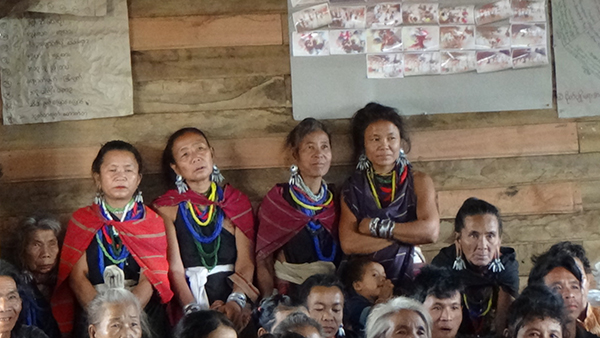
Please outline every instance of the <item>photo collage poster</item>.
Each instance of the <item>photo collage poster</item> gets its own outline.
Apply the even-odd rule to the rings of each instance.
[[[499,0],[484,4],[462,5],[452,5],[429,2],[383,2],[379,0],[291,0],[292,5],[290,19],[293,23],[292,42],[292,52],[295,57],[366,54],[366,74],[369,79],[400,78],[407,76],[456,74],[467,72],[483,73],[548,65],[547,28],[547,5],[545,0]]]

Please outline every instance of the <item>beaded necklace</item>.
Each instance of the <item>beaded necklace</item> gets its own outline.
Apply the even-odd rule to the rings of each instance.
[[[319,211],[331,205],[333,198],[333,194],[327,188],[326,184],[324,182],[321,187],[321,191],[323,192],[321,200],[313,201],[304,190],[296,185],[290,185],[289,190],[291,196],[294,201],[307,216],[313,216]],[[332,262],[334,260],[337,249],[337,245],[335,241],[332,241],[332,249],[330,255],[325,257],[320,246],[319,240],[317,233],[322,227],[320,222],[310,220],[307,225],[312,238],[317,256],[320,261]]]
[[[117,231],[114,226],[105,225],[97,232],[95,236],[98,246],[98,263],[101,275],[103,275],[105,268],[105,256],[111,262],[123,270],[126,261],[129,257],[130,253],[127,248],[123,245],[122,241]],[[100,211],[104,218],[108,220],[114,220],[113,212],[124,212],[119,221],[122,221],[143,218],[144,210],[143,202],[136,203],[133,199],[122,209],[112,208],[103,201],[100,204]]]
[[[191,233],[200,256],[202,264],[210,271],[217,265],[218,259],[218,253],[221,243],[221,234],[223,227],[224,213],[221,208],[213,204],[209,206],[202,212],[194,205],[189,202],[179,204],[179,211],[189,232]],[[207,198],[212,202],[222,201],[223,195],[223,190],[213,182],[211,184],[211,190]],[[214,229],[211,234],[204,234],[203,230],[214,224]],[[212,251],[206,250],[204,246],[212,243],[214,242]],[[212,259],[211,263],[207,262]]]
[[[370,167],[366,173],[370,188],[373,196],[375,200],[376,204],[379,209],[382,209],[382,204],[379,198],[379,194],[377,193],[377,189],[374,182],[375,176],[374,170]],[[396,169],[394,168],[392,172],[391,185],[391,197],[390,202],[394,201],[395,197],[397,179],[396,181]]]

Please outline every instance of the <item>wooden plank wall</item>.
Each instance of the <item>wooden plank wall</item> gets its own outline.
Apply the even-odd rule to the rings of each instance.
[[[111,139],[122,139],[136,144],[144,155],[146,167],[142,188],[148,201],[166,189],[160,171],[160,153],[170,133],[184,126],[198,126],[207,132],[216,150],[217,162],[230,182],[248,194],[256,205],[273,184],[287,179],[287,161],[281,151],[283,137],[297,122],[292,119],[286,0],[162,0],[129,0],[134,87],[135,115],[130,117],[16,126],[0,126],[0,226],[3,242],[20,217],[39,210],[51,212],[66,220],[71,212],[91,202],[94,190],[90,176],[90,164],[101,144]],[[555,109],[541,110],[416,116],[408,118],[414,147],[409,155],[416,168],[431,174],[436,185],[442,221],[440,242],[423,247],[426,256],[431,257],[452,238],[452,219],[463,200],[471,196],[478,196],[498,205],[505,216],[503,243],[517,249],[523,277],[529,272],[531,254],[538,253],[561,239],[583,244],[594,262],[600,258],[600,118],[560,120]],[[353,169],[348,139],[348,120],[327,121],[334,132],[334,166],[328,176],[329,181],[341,184]]]

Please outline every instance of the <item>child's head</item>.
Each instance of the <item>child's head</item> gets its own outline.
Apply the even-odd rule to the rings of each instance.
[[[345,266],[342,276],[343,281],[349,292],[350,293],[355,292],[373,302],[375,302],[379,296],[381,290],[384,285],[387,278],[383,266],[376,262],[365,256],[358,256],[350,259]]]

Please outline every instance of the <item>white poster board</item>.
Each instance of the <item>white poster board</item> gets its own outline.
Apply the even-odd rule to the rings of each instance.
[[[346,55],[302,56],[294,56],[294,36],[295,28],[293,14],[302,8],[296,0],[294,4],[288,0],[288,18],[290,37],[291,71],[293,114],[296,121],[310,116],[323,119],[338,118],[349,118],[360,108],[369,102],[374,101],[397,108],[404,114],[479,112],[537,109],[547,109],[552,107],[552,68],[548,65],[542,67],[504,70],[499,72],[481,73],[470,72],[458,74],[415,76],[400,78],[372,79],[366,76],[366,54]],[[438,3],[440,7],[446,5],[472,5],[479,6],[493,2],[488,0],[442,0],[438,1],[419,1],[429,3]],[[328,2],[331,5],[366,6],[383,1],[377,0],[360,1],[333,0]],[[303,0],[301,4],[308,6],[327,1]],[[396,3],[415,3],[418,1],[386,1]]]
[[[552,0],[552,7],[553,21],[557,95],[557,105],[559,116],[565,118],[600,115],[600,1],[594,0]]]
[[[0,21],[0,74],[3,103],[3,114],[4,125],[51,122],[66,120],[75,120],[128,115],[133,114],[133,97],[127,7],[126,0],[109,0],[107,4],[107,15],[102,17],[83,17],[79,16],[32,13],[26,14],[24,18],[5,18]]]

